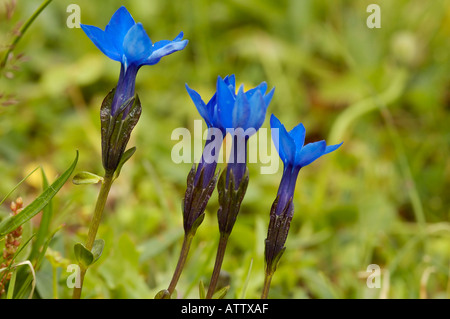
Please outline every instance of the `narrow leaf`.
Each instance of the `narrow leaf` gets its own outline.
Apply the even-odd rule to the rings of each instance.
[[[119,175],[123,166],[134,154],[136,150],[136,147],[131,147],[133,148],[128,149],[122,156],[120,161],[114,174],[114,179],[118,178]]]
[[[224,287],[215,292],[212,298],[213,299],[223,299],[226,295],[228,291],[230,288],[230,286],[225,286],[227,287]]]
[[[83,171],[83,172],[78,173],[74,176],[72,180],[73,184],[77,185],[96,184],[101,181],[103,181],[103,177],[97,175],[90,172]]]
[[[19,274],[17,278],[23,278],[20,289],[18,287],[18,291],[16,294],[15,298],[20,299],[24,299],[28,289],[31,283],[31,290],[34,290],[33,285],[34,287],[35,277],[33,267],[30,273],[26,273],[22,267]],[[41,263],[44,258],[45,253],[51,241],[55,235],[63,226],[59,226],[55,231],[54,230],[43,245],[38,254],[35,261],[32,265],[36,270],[40,268]]]
[[[17,272],[15,269],[12,274],[11,278],[9,282],[7,295],[6,299],[13,299],[13,297],[15,285],[16,280]]]
[[[30,204],[23,209],[19,214],[5,218],[0,224],[0,237],[2,237],[14,230],[29,220],[41,211],[59,191],[71,175],[76,166],[78,159],[78,150],[75,159],[69,168],[51,185],[37,198]]]
[[[51,200],[48,205],[46,205],[43,209],[42,217],[40,222],[38,232],[37,230],[36,240],[33,245],[29,258],[32,262],[39,254],[39,252],[45,241],[49,228],[53,213],[52,202],[51,204]],[[43,191],[49,187],[49,183],[44,170],[41,166],[42,181],[43,185]]]
[[[201,299],[205,299],[206,297],[206,293],[203,281],[201,280],[199,283],[199,298]]]
[[[0,203],[0,205],[3,204],[3,203],[17,188],[30,176],[40,167],[38,166],[32,171],[16,185],[2,200]]]

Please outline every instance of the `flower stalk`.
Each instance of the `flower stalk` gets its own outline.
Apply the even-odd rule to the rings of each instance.
[[[101,220],[106,203],[113,181],[113,174],[109,173],[105,173],[97,200],[94,212],[89,228],[87,239],[85,245],[86,249],[91,251],[93,247]],[[73,295],[72,299],[80,299],[81,295],[84,279],[87,269],[83,264],[79,263],[80,269],[80,286],[74,288]]]
[[[181,250],[179,259],[171,281],[167,290],[168,291],[168,295],[171,296],[174,292],[177,284],[181,275],[183,269],[186,262],[187,258],[193,238],[194,238],[194,234],[190,233],[186,233],[188,234],[185,234]]]
[[[117,178],[124,163],[134,154],[135,148],[125,151],[132,132],[139,120],[142,110],[139,98],[135,91],[135,85],[137,73],[142,66],[157,64],[163,57],[184,49],[189,41],[183,39],[183,31],[172,41],[164,40],[153,43],[140,23],[136,23],[131,15],[125,7],[121,6],[113,15],[104,30],[92,25],[81,24],[81,28],[101,52],[111,59],[121,63],[120,75],[116,87],[107,94],[100,108],[102,161],[105,173],[103,178],[93,178],[97,182],[102,182],[85,245],[77,243],[74,248],[75,254],[80,266],[80,286],[75,288],[73,295],[74,300],[80,298],[85,275],[88,267],[100,257],[103,247],[104,241],[96,237],[106,203],[113,181]]]
[[[283,174],[279,186],[276,198],[271,208],[267,237],[265,241],[265,279],[261,299],[267,299],[272,278],[275,272],[281,257],[286,249],[285,245],[294,211],[293,199],[298,175],[302,168],[312,163],[319,158],[336,150],[342,145],[342,143],[328,146],[324,140],[304,145],[306,132],[302,122],[288,132],[284,126],[273,114],[271,118],[272,138],[275,146],[284,164]]]
[[[245,168],[244,176],[240,176],[240,183],[236,184],[233,170],[225,171],[221,174],[218,184],[219,202],[220,206],[217,214],[218,218],[220,237],[214,267],[206,297],[207,299],[211,299],[216,289],[229,237],[236,221],[240,208],[241,204],[246,192],[249,180],[248,168]]]
[[[216,289],[216,288],[219,278],[221,268],[224,258],[229,236],[229,234],[221,233],[220,236],[218,247],[216,255],[215,263],[208,290],[207,292],[206,299],[211,299]]]
[[[198,228],[204,220],[206,206],[216,186],[217,176],[214,175],[215,169],[217,162],[207,164],[199,164],[196,170],[195,163],[187,176],[187,187],[183,203],[183,218],[185,234],[179,258],[173,275],[171,281],[167,290],[160,291],[155,297],[157,299],[168,299],[174,292],[186,262],[192,241]]]

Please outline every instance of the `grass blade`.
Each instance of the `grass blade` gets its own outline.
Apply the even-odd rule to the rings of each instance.
[[[38,197],[30,204],[23,209],[19,214],[5,218],[0,224],[0,237],[4,236],[17,228],[40,212],[50,201],[62,187],[71,175],[76,166],[78,159],[78,150],[75,159],[69,168],[51,185]]]
[[[37,167],[32,171],[16,185],[2,200],[0,203],[1,206],[7,198],[29,177],[40,167]]]
[[[42,217],[40,223],[39,228],[36,235],[36,240],[33,245],[29,258],[32,262],[38,255],[41,247],[44,243],[48,232],[51,220],[53,213],[53,209],[51,200],[43,209]],[[43,183],[43,191],[49,187],[49,183],[44,170],[41,166],[42,179]]]

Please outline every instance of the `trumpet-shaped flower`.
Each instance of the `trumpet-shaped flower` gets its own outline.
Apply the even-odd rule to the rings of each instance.
[[[225,132],[226,133],[222,126],[218,115],[217,96],[217,92],[215,92],[209,101],[206,104],[201,97],[196,91],[192,89],[186,84],[186,89],[188,93],[196,107],[199,113],[203,118],[208,127],[209,128],[213,128],[220,129],[225,136]],[[227,76],[223,79],[225,85],[235,88],[235,75],[231,75]]]
[[[217,92],[212,96],[208,103],[205,103],[201,97],[196,91],[192,89],[186,84],[186,89],[194,104],[207,125],[208,129],[208,135],[197,171],[195,179],[195,183],[198,182],[202,169],[204,170],[203,175],[203,186],[205,187],[209,184],[213,177],[216,169],[219,151],[225,137],[225,133],[219,121],[217,109]],[[234,86],[235,80],[234,75],[224,77],[225,84]]]
[[[113,116],[128,100],[134,96],[135,80],[139,68],[144,65],[153,65],[159,62],[161,58],[174,52],[184,49],[189,40],[182,40],[183,36],[183,31],[173,41],[164,40],[153,43],[148,36],[141,23],[136,23],[126,8],[122,5],[114,14],[105,29],[104,31],[95,26],[81,24],[81,28],[101,52],[113,60],[121,62],[121,70],[111,110]],[[124,118],[127,112],[125,110]]]
[[[273,133],[273,142],[284,164],[284,169],[278,192],[277,214],[282,214],[280,213],[288,207],[285,206],[289,203],[289,214],[293,214],[292,200],[294,193],[297,177],[301,168],[310,164],[322,156],[338,149],[343,143],[327,146],[324,140],[304,145],[305,139],[305,128],[302,123],[295,126],[289,133],[284,126],[273,114],[271,117],[271,129],[278,129],[278,135]]]
[[[284,168],[283,173],[276,198],[272,206],[270,214],[270,219],[267,236],[265,243],[265,252],[266,276],[263,297],[267,297],[268,288],[270,284],[270,280],[285,249],[285,245],[294,211],[293,202],[293,197],[298,175],[301,168],[310,164],[322,156],[338,149],[343,143],[327,146],[325,140],[304,145],[305,139],[305,128],[301,123],[288,132],[276,117],[272,114],[271,118],[272,138],[280,157],[284,163]]]
[[[205,121],[209,129],[219,129],[222,134],[222,138],[219,142],[216,135],[216,142],[221,144],[222,140],[228,132],[233,136],[233,151],[230,157],[229,169],[234,169],[238,182],[245,172],[246,147],[248,138],[255,133],[260,128],[264,121],[266,114],[267,108],[274,94],[274,89],[267,93],[267,85],[264,81],[256,87],[245,92],[242,85],[236,94],[236,84],[235,75],[231,74],[223,79],[219,76],[217,80],[216,91],[208,103],[205,103],[197,92],[193,90],[186,85],[186,88],[198,111]],[[204,152],[202,158],[201,165],[206,159],[206,163],[216,162],[218,151],[212,155],[208,152]],[[205,151],[210,143],[208,140],[205,147]],[[206,174],[208,175],[212,177],[212,174]]]
[[[274,88],[267,93],[267,83],[263,82],[259,85],[245,92],[242,84],[236,93],[235,80],[227,82],[219,77],[217,81],[217,102],[215,114],[217,120],[220,124],[222,131],[230,133],[232,138],[232,147],[230,156],[227,167],[227,180],[226,185],[229,185],[229,173],[233,172],[235,187],[238,188],[240,183],[246,172],[247,148],[248,139],[259,130],[265,119],[267,109],[272,99],[274,92]]]
[[[266,94],[268,86],[266,82],[262,82],[261,84],[254,88],[244,92],[243,85],[240,86],[237,93],[234,78],[228,82],[219,77],[217,81],[217,117],[223,129],[232,131],[239,128],[245,131],[250,129],[255,133],[261,126],[265,120],[266,112],[274,93],[274,88]]]

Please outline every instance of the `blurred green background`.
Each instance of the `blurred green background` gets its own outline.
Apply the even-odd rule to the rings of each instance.
[[[80,157],[76,170],[103,174],[101,163],[99,108],[103,98],[117,82],[120,64],[105,57],[79,29],[66,26],[68,4],[78,4],[81,9],[81,22],[104,28],[119,6],[125,5],[136,20],[142,22],[151,40],[173,39],[181,30],[190,41],[186,49],[164,58],[158,65],[140,69],[136,88],[143,105],[143,113],[128,146],[137,146],[137,151],[113,186],[98,237],[107,241],[102,258],[88,271],[83,291],[84,298],[153,298],[157,291],[167,288],[176,264],[183,236],[181,208],[190,163],[176,164],[171,159],[171,149],[178,141],[171,140],[172,130],[181,127],[193,129],[194,120],[201,119],[183,86],[187,83],[207,100],[213,95],[217,75],[235,74],[238,85],[244,83],[247,89],[265,81],[277,89],[267,114],[274,113],[289,129],[301,121],[306,126],[308,142],[326,139],[329,144],[345,141],[340,150],[324,157],[301,171],[294,200],[295,212],[285,252],[272,282],[269,298],[450,298],[450,93],[450,1],[398,1],[227,0],[119,1],[55,0],[39,16],[14,51],[15,57],[2,72],[0,82],[0,197],[4,196],[23,178],[40,164],[51,182],[68,167],[79,149]],[[264,275],[264,245],[270,210],[281,176],[281,168],[276,174],[261,175],[259,163],[250,164],[250,184],[228,246],[223,267],[225,284],[231,285],[227,298],[260,298]],[[98,185],[76,186],[69,181],[53,200],[52,231],[63,224],[49,247],[66,259],[56,271],[59,298],[70,298],[72,292],[66,285],[66,264],[74,263],[73,244],[84,239],[98,192]],[[198,298],[199,281],[209,282],[218,240],[217,221],[217,197],[215,193],[208,205],[205,221],[199,229],[177,289],[179,298]],[[10,43],[18,24],[25,21],[42,2],[37,0],[18,0],[14,11],[5,9],[10,0],[0,0],[0,49]],[[19,195],[29,204],[42,190],[41,176],[37,171],[4,203],[0,217],[8,214],[8,204]],[[37,272],[37,297],[53,299],[52,268],[47,260]],[[377,3],[381,9],[381,28],[367,28],[367,5]],[[366,269],[372,263],[381,267],[380,288],[368,289]],[[38,215],[28,226],[28,234],[34,232],[40,223]]]

